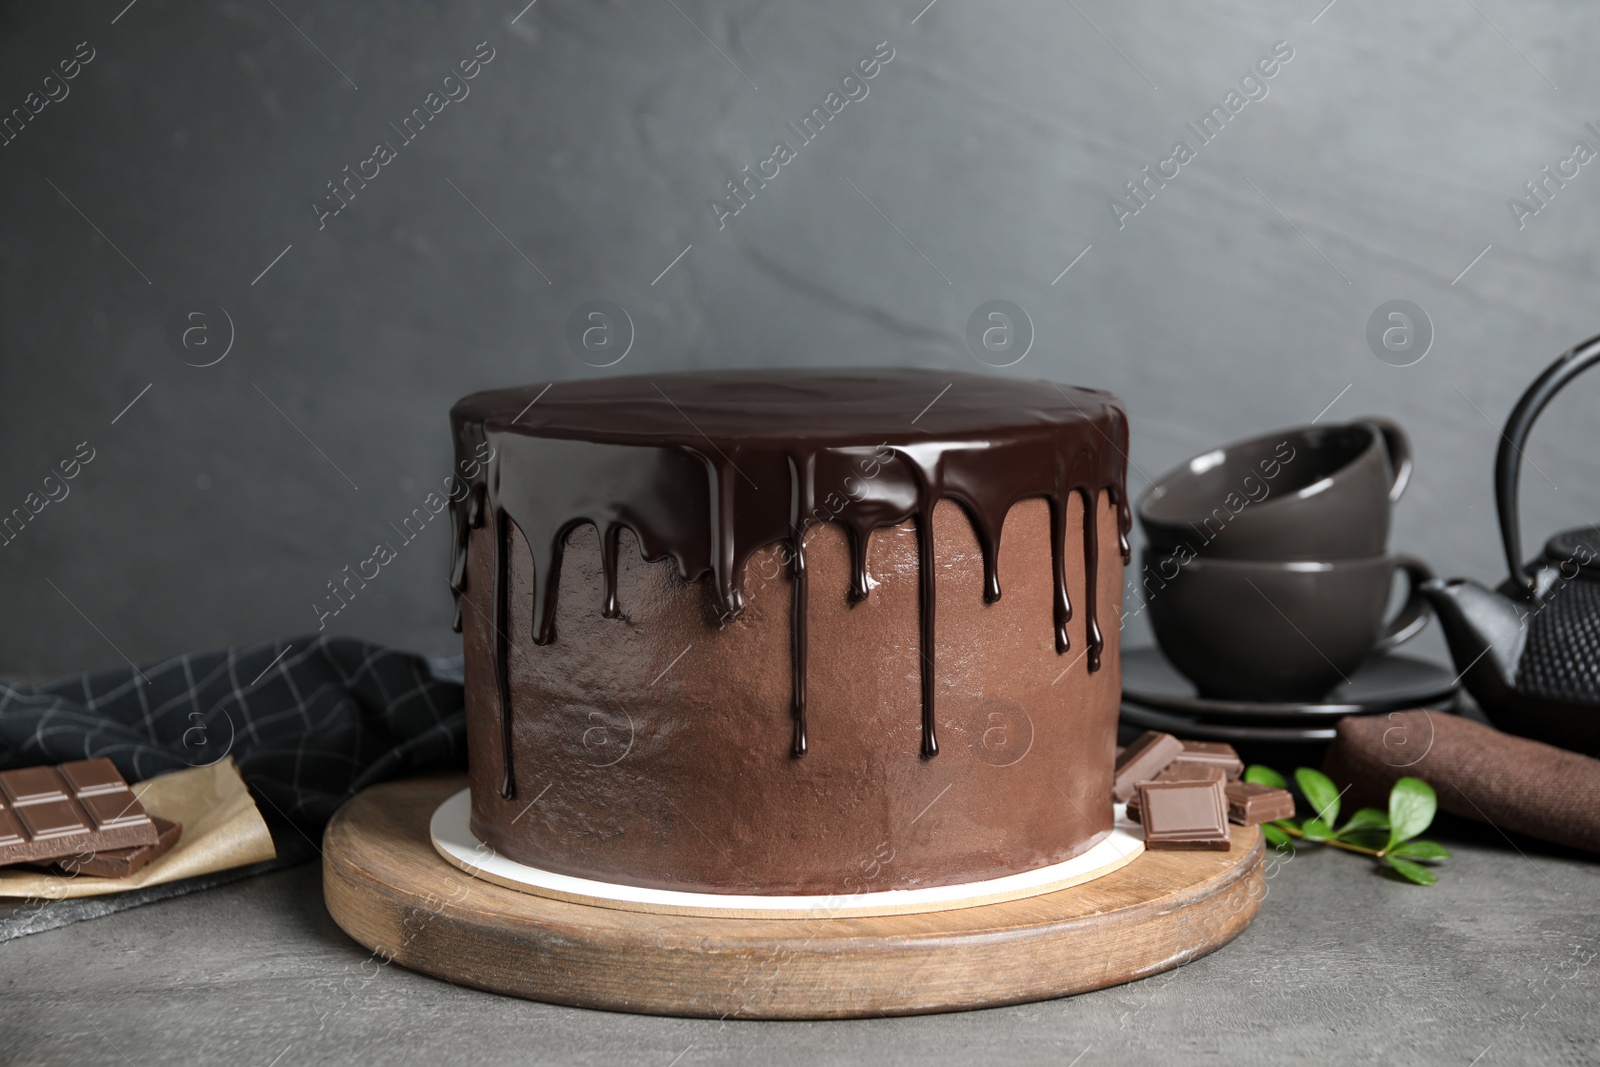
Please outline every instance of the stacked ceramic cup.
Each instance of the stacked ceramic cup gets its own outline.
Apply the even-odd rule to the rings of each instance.
[[[1399,425],[1370,417],[1346,424],[1295,428],[1236,443],[1201,455],[1159,480],[1138,505],[1147,544],[1125,612],[1147,611],[1164,663],[1152,652],[1132,654],[1125,663],[1125,715],[1138,724],[1219,739],[1242,740],[1241,727],[1300,741],[1331,738],[1333,717],[1429,703],[1455,688],[1442,669],[1385,654],[1424,628],[1429,610],[1417,587],[1433,575],[1421,559],[1387,550],[1392,508],[1406,488],[1412,469],[1409,443]],[[1405,582],[1404,602],[1391,617],[1389,609],[1397,575]]]

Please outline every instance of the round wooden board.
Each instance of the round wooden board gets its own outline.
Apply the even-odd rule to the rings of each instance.
[[[946,1011],[1040,1000],[1096,989],[1159,973],[1211,952],[1241,933],[1257,913],[1264,894],[1263,845],[1257,828],[1234,827],[1230,852],[1155,851],[1094,882],[1016,901],[924,914],[843,918],[761,919],[642,913],[539,897],[477,879],[444,862],[429,840],[429,820],[439,804],[465,784],[461,776],[392,782],[359,793],[334,816],[324,837],[324,893],[331,916],[351,937],[387,959],[458,984],[564,1005],[658,1014],[748,1018],[838,1018]]]

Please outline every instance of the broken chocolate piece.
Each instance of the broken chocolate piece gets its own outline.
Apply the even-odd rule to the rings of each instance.
[[[159,834],[157,842],[151,845],[78,854],[55,861],[55,866],[62,872],[69,875],[86,875],[111,878],[121,878],[130,876],[173,848],[181,836],[183,823],[151,815]]]
[[[1116,800],[1126,802],[1133,796],[1135,788],[1139,782],[1152,780],[1183,752],[1183,743],[1170,734],[1154,731],[1146,731],[1126,748],[1118,757],[1115,766],[1113,784],[1113,794]]]
[[[1180,759],[1171,764],[1152,780],[1156,782],[1191,781],[1200,782],[1223,782],[1225,777],[1223,768],[1217,765],[1201,763]],[[1135,822],[1140,822],[1141,818],[1138,795],[1137,792],[1128,800],[1126,813],[1128,818]]]
[[[104,758],[69,762],[56,767],[43,766],[0,772],[0,865],[47,860],[102,851],[156,845],[159,835],[157,828],[111,762]]]
[[[1229,821],[1242,825],[1255,825],[1280,819],[1292,818],[1295,813],[1295,803],[1291,794],[1285,790],[1263,785],[1232,780],[1224,785]]]
[[[1231,841],[1222,782],[1146,782],[1139,783],[1137,790],[1145,832],[1145,844],[1148,849],[1228,851]]]
[[[1234,748],[1227,743],[1186,740],[1182,743],[1182,753],[1178,758],[1186,761],[1209,763],[1222,767],[1228,779],[1240,779],[1245,766]]]

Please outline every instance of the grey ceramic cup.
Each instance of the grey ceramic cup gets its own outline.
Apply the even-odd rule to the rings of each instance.
[[[1413,469],[1408,438],[1397,424],[1382,418],[1367,418],[1346,424],[1293,428],[1228,445],[1196,458],[1159,479],[1139,503],[1137,512],[1150,545],[1169,554],[1182,546],[1213,559],[1297,560],[1363,558],[1386,552],[1392,504],[1403,494]]]
[[[1348,678],[1368,656],[1408,640],[1425,626],[1431,611],[1417,588],[1433,576],[1429,567],[1416,557],[1400,554],[1323,562],[1217,560],[1184,554],[1168,555],[1147,547],[1140,576],[1157,644],[1175,667],[1195,684],[1202,697],[1233,700],[1316,701]],[[1407,599],[1395,617],[1384,623],[1396,570],[1407,579]]]

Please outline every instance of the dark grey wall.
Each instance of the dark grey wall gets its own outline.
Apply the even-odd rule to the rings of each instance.
[[[510,3],[468,8],[260,0],[204,5],[112,0],[91,5],[10,5],[0,17],[0,103],[7,114],[33,91],[59,94],[0,148],[0,513],[10,512],[85,440],[95,457],[0,554],[0,670],[37,675],[314,630],[313,602],[341,567],[365,557],[449,470],[446,409],[462,393],[501,384],[698,367],[891,363],[974,369],[962,329],[978,303],[1000,297],[1027,309],[1038,339],[1013,374],[1109,387],[1128,400],[1134,434],[1132,486],[1211,445],[1276,426],[1376,412],[1399,418],[1416,437],[1418,476],[1399,514],[1395,545],[1422,552],[1444,572],[1499,576],[1488,475],[1500,423],[1521,387],[1554,355],[1600,328],[1593,249],[1600,243],[1600,164],[1587,165],[1519,230],[1506,201],[1581,140],[1600,149],[1600,72],[1590,59],[1600,11],[1575,3],[1222,0],[1212,3],[754,3]],[[451,649],[444,521],[432,525],[333,623],[341,630],[430,651]],[[1533,535],[1600,516],[1592,416],[1600,380],[1579,382],[1551,408],[1528,454],[1527,519]],[[853,101],[723,228],[710,205],[743,164],[754,166],[881,41],[895,53]],[[563,339],[572,309],[597,297],[625,307],[637,331],[627,359],[607,371],[580,362]],[[1365,338],[1369,315],[1392,298],[1419,303],[1437,332],[1426,359],[1402,369],[1376,359]],[[1294,55],[1209,145],[1185,130],[1282,40]],[[1107,200],[1182,138],[1197,155],[1121,230]],[[410,144],[392,129],[483,42],[494,55]],[[319,230],[324,187],[382,140],[396,157]],[[43,81],[86,40],[94,58],[68,83]],[[206,331],[178,345],[171,321],[209,305]]]

